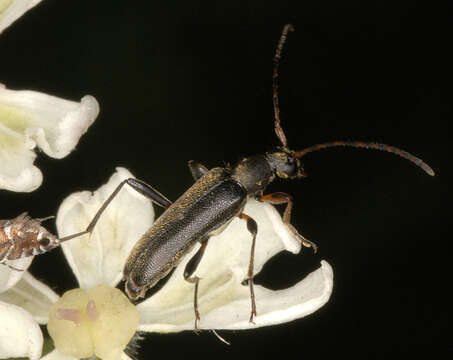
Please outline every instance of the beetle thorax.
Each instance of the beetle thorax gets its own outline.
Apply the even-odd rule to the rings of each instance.
[[[237,165],[235,165],[231,171],[231,177],[240,183],[246,189],[248,194],[254,194],[263,191],[272,180],[274,176],[266,156],[262,155],[256,155],[242,159]]]

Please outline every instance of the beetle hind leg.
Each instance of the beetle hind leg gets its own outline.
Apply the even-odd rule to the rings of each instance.
[[[192,276],[196,270],[201,260],[207,246],[209,238],[204,239],[200,240],[201,246],[195,254],[189,261],[186,265],[184,271],[184,279],[189,282],[194,284],[194,312],[195,316],[194,331],[197,332],[201,331],[198,326],[200,320],[200,316],[198,306],[198,289],[200,278],[197,276]]]
[[[257,315],[256,304],[254,290],[253,282],[254,272],[254,257],[255,251],[256,237],[258,229],[257,224],[255,220],[249,216],[243,213],[238,216],[247,222],[247,228],[252,236],[252,241],[250,257],[248,272],[248,278],[243,281],[243,284],[246,285],[248,284],[250,290],[251,308],[251,312],[249,322],[255,324],[254,319]]]

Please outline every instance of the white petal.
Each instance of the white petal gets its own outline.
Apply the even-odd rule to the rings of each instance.
[[[133,360],[132,358],[127,355],[127,354],[123,352],[121,355],[120,359],[123,360]]]
[[[91,96],[85,96],[80,103],[63,99],[33,91],[15,91],[0,87],[0,160],[2,164],[0,172],[0,188],[16,191],[33,191],[42,183],[42,174],[33,164],[36,156],[33,149],[37,146],[48,155],[55,158],[61,158],[67,156],[75,147],[80,138],[94,121],[99,112],[99,106],[95,98]]]
[[[0,33],[7,27],[14,22],[14,21],[41,1],[42,0],[0,0]]]
[[[323,306],[330,297],[333,285],[333,270],[326,261],[322,261],[320,268],[311,273],[296,285],[284,290],[274,291],[255,285],[255,292],[258,315],[254,320],[255,324],[249,323],[250,311],[250,296],[248,286],[239,287],[235,278],[220,288],[213,291],[212,295],[205,298],[205,305],[200,305],[201,320],[199,328],[210,329],[228,329],[232,330],[247,329],[254,329],[259,327],[275,325],[295,320],[311,314]],[[193,303],[188,309],[186,306],[161,313],[159,309],[146,307],[148,323],[139,326],[139,330],[150,332],[175,332],[194,329]],[[203,307],[207,308],[212,307],[212,311],[203,312]],[[142,312],[141,306],[138,311]]]
[[[41,360],[76,360],[76,358],[62,354],[57,350],[56,349],[50,352],[46,355],[41,358]]]
[[[0,162],[2,165],[0,169],[0,189],[4,189],[19,192],[27,192],[32,191],[39,187],[42,182],[42,174],[40,170],[33,165],[37,154],[32,150],[35,146],[35,142],[27,142],[25,135],[20,134],[8,128],[1,123],[3,118],[1,112],[1,106],[0,104]]]
[[[272,291],[259,286],[255,286],[256,299],[258,315],[255,325],[250,325],[248,321],[250,314],[250,300],[248,287],[240,284],[246,278],[250,255],[251,234],[247,231],[245,220],[235,219],[220,235],[211,238],[205,254],[195,275],[201,277],[199,289],[199,308],[201,316],[200,327],[216,329],[240,329],[271,325],[293,320],[307,315],[324,305],[330,296],[333,284],[332,270],[327,262],[323,261],[321,267],[291,288],[279,291]],[[163,288],[151,297],[138,305],[141,323],[139,330],[147,331],[172,332],[193,329],[194,324],[193,303],[193,285],[183,280],[184,266],[196,250],[186,256]],[[255,219],[258,225],[258,232],[255,256],[255,274],[259,272],[266,261],[282,250],[296,252],[300,251],[300,243],[288,230],[277,211],[271,205],[249,200],[244,210],[245,213]]]
[[[95,98],[88,95],[82,98],[81,102],[70,101],[42,93],[28,90],[16,91],[0,87],[0,121],[12,130],[25,135],[36,143],[48,155],[55,158],[61,158],[69,154],[74,148],[80,138],[94,121],[99,112],[99,105]]]
[[[43,337],[39,325],[28,312],[16,305],[0,302],[0,358],[7,358],[28,357],[32,360],[37,360],[40,358],[43,344]]]
[[[9,261],[5,264],[0,264],[0,294],[5,291],[6,291],[15,285],[22,277],[31,263],[34,257],[27,257],[13,261]]]
[[[74,360],[77,359],[60,353],[59,351],[55,349],[40,359],[43,360]],[[122,356],[118,359],[125,360],[133,360],[123,352],[121,355]]]
[[[152,224],[154,217],[154,211],[149,200],[126,185],[115,198],[102,215],[91,236],[85,236],[73,239],[62,245],[63,250],[70,265],[82,288],[90,288],[99,284],[114,286],[121,280],[123,266],[132,247],[139,238]],[[83,231],[87,226],[106,199],[114,190],[120,182],[134,176],[126,169],[117,167],[117,172],[110,178],[108,182],[93,193],[87,191],[75,193],[66,198],[60,207],[57,216],[57,226],[60,237]]]
[[[18,283],[7,291],[0,294],[0,301],[2,301],[17,305],[28,311],[38,323],[45,324],[48,322],[50,306],[59,299],[58,295],[46,285],[33,277],[30,273],[25,272],[23,276]]]

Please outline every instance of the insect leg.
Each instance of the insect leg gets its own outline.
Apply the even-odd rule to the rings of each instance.
[[[43,222],[47,220],[55,218],[55,216],[51,215],[52,216],[48,216],[43,218],[36,218],[35,220],[39,222]]]
[[[315,243],[305,238],[305,237],[298,233],[296,229],[291,225],[290,221],[291,213],[293,205],[293,199],[291,195],[281,192],[277,192],[269,194],[263,195],[258,198],[258,200],[272,204],[277,205],[282,204],[286,204],[286,208],[285,208],[283,217],[283,221],[293,235],[297,237],[302,244],[307,247],[312,247],[314,252],[316,253],[318,248]]]
[[[12,265],[6,263],[0,262],[0,265],[4,265],[11,269],[12,270],[22,272],[24,271],[24,269],[20,269],[12,266]]]
[[[238,216],[247,222],[247,230],[251,233],[252,237],[252,241],[250,258],[248,272],[248,278],[243,282],[246,284],[248,283],[250,291],[251,307],[251,313],[249,321],[250,323],[254,323],[253,319],[257,315],[255,297],[253,284],[254,270],[254,259],[256,239],[257,232],[258,228],[255,220],[249,216],[243,213]]]
[[[7,262],[9,256],[13,249],[15,245],[14,240],[12,239],[10,239],[10,245],[7,250],[2,256],[0,260],[0,265],[2,265],[6,266],[12,270],[17,271],[25,271],[22,269],[20,269],[13,266],[8,263]]]
[[[134,178],[130,178],[121,182],[103,204],[94,217],[86,229],[85,233],[91,233],[93,229],[103,212],[125,184],[127,184],[135,190],[150,199],[154,203],[164,208],[168,208],[171,204],[171,201],[166,198],[166,197],[149,185],[143,181]]]
[[[203,165],[193,160],[190,160],[188,163],[189,168],[194,179],[196,181],[208,172],[210,171]]]
[[[201,246],[195,254],[189,261],[186,265],[184,272],[184,279],[187,281],[195,284],[194,293],[194,307],[195,319],[194,330],[197,332],[201,330],[198,327],[198,323],[200,319],[200,316],[198,308],[198,285],[201,278],[196,276],[192,276],[199,264],[204,253],[208,243],[209,237],[207,237],[199,241],[201,242]]]

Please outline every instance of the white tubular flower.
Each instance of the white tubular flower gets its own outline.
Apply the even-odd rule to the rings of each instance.
[[[32,257],[21,259],[8,263],[15,268],[10,268],[6,265],[0,264],[0,358],[8,358],[27,357],[31,360],[38,360],[41,356],[43,341],[43,337],[38,323],[34,317],[19,304],[13,304],[8,295],[14,292],[21,291],[18,284],[22,283],[22,278],[32,278],[27,272],[13,269],[26,269],[31,263]],[[24,300],[33,296],[32,292],[27,291],[23,297]]]
[[[123,351],[126,341],[122,337],[115,345],[111,339],[117,339],[117,332],[132,334],[136,331],[159,332],[163,333],[194,330],[193,285],[184,280],[182,272],[186,264],[197,249],[186,255],[169,280],[158,292],[135,307],[120,297],[115,300],[110,295],[99,300],[93,293],[108,293],[121,279],[123,266],[131,249],[140,236],[152,225],[154,214],[150,201],[126,186],[106,209],[91,235],[78,238],[63,244],[63,250],[82,289],[71,290],[51,306],[51,315],[43,316],[41,299],[39,307],[31,304],[32,299],[24,306],[26,292],[10,294],[8,300],[24,307],[43,323],[49,321],[48,330],[57,334],[56,350],[45,356],[46,360],[88,357],[95,354],[106,359],[128,358]],[[283,323],[308,315],[323,306],[330,297],[333,284],[332,269],[327,262],[321,261],[321,267],[292,287],[275,292],[257,285],[255,289],[258,314],[254,324],[249,323],[250,309],[249,288],[240,284],[247,276],[250,253],[251,237],[243,220],[236,219],[220,234],[211,238],[205,254],[195,274],[202,278],[199,287],[199,307],[201,318],[198,326],[202,329],[249,329]],[[255,273],[259,272],[268,259],[284,249],[297,254],[301,246],[284,225],[278,212],[270,205],[251,200],[247,204],[244,211],[258,222],[258,232],[255,259]],[[121,181],[132,176],[126,169],[118,168],[107,184],[93,193],[83,192],[70,195],[61,205],[57,217],[58,235],[63,236],[84,230],[102,204]],[[107,321],[114,321],[115,326],[108,326],[110,333],[106,334],[105,326],[95,325],[96,320],[102,317]],[[51,299],[50,290],[42,284],[43,297]],[[135,324],[133,312],[130,306],[137,310],[138,316]],[[81,346],[79,352],[73,351],[76,343]],[[64,339],[69,339],[71,346],[64,344]],[[112,320],[108,314],[116,314]]]
[[[2,165],[0,169],[0,189],[22,192],[34,191],[42,182],[42,172],[33,165],[36,155],[33,149],[37,146],[49,156],[60,159],[68,155],[76,146],[80,138],[94,121],[99,113],[99,105],[95,98],[89,95],[82,98],[80,102],[70,101],[34,91],[15,91],[0,87],[0,161]]]
[[[0,33],[17,19],[40,2],[42,0],[0,0]]]

